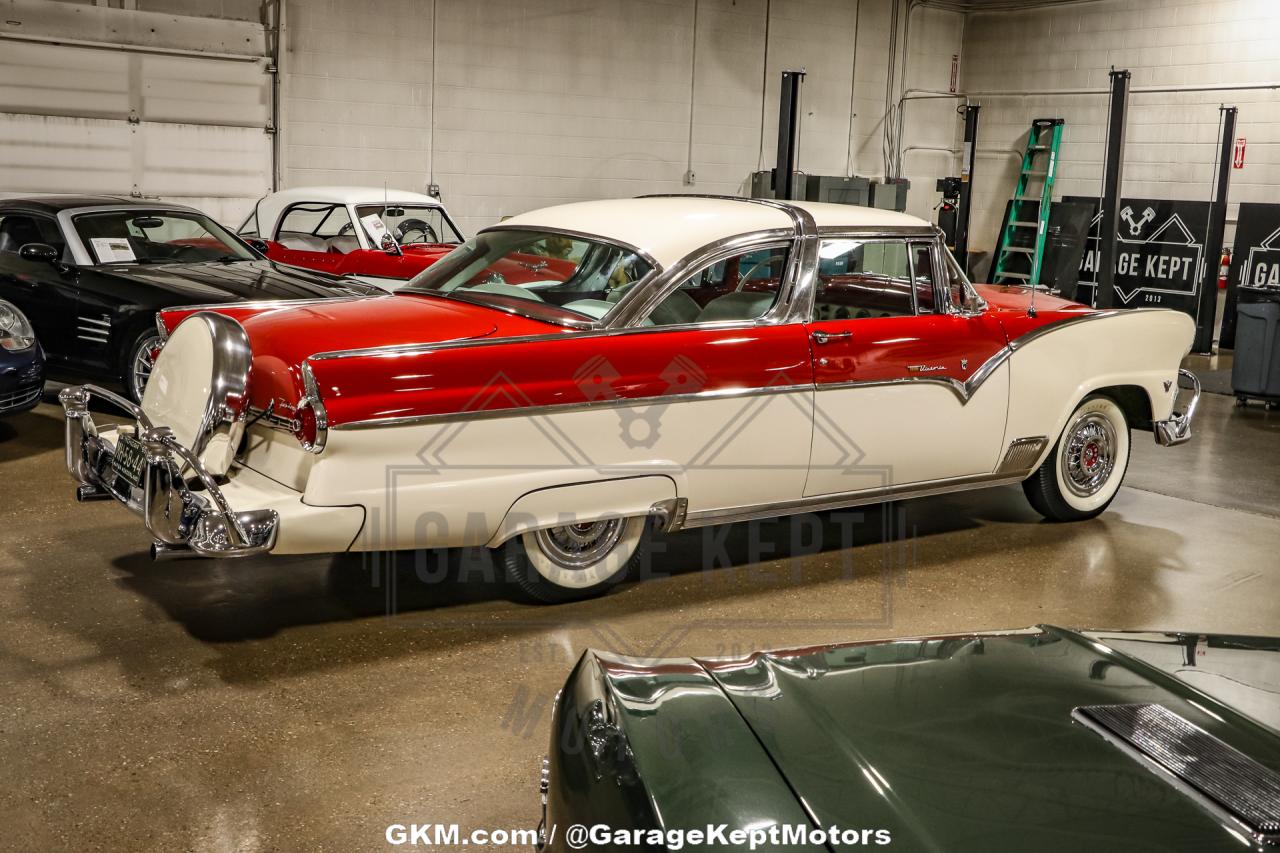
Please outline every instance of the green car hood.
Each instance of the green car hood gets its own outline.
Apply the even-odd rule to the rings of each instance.
[[[781,776],[815,825],[890,829],[894,851],[1073,851],[1085,851],[1248,850],[1251,845],[1230,824],[1071,715],[1081,706],[1156,702],[1274,771],[1280,771],[1280,736],[1273,728],[1280,710],[1280,641],[1186,635],[1074,632],[1047,626],[1019,632],[863,643],[757,654],[737,659],[696,661],[716,681],[758,740]],[[1214,671],[1202,669],[1212,651]],[[645,754],[635,756],[644,777]]]

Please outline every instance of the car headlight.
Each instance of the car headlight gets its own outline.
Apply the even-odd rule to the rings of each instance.
[[[0,348],[9,351],[20,351],[32,348],[36,341],[34,330],[25,316],[15,305],[0,299]]]

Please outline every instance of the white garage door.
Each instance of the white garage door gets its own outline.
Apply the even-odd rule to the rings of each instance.
[[[11,193],[98,193],[151,196],[195,205],[226,224],[236,225],[255,200],[272,189],[272,138],[264,129],[270,122],[271,79],[264,58],[227,59],[145,53],[110,47],[71,46],[6,39],[0,43],[0,191]]]

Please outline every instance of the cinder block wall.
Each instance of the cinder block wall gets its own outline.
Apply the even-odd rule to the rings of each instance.
[[[1280,4],[1273,0],[1108,0],[1096,3],[1014,13],[969,15],[964,40],[963,89],[971,93],[1017,90],[1107,89],[1109,67],[1130,69],[1133,87],[1238,84],[1280,81]],[[1130,104],[1123,191],[1126,196],[1195,200],[1209,199],[1217,155],[1218,107],[1222,103],[1240,106],[1237,135],[1248,139],[1245,168],[1232,173],[1227,245],[1239,201],[1280,202],[1280,94],[1276,90],[1134,93]],[[1018,159],[1032,118],[1064,117],[1066,124],[1055,196],[1100,194],[1108,96],[1043,94],[1035,96],[973,95],[983,105],[971,248],[990,251],[994,245],[1003,212],[1017,178]]]
[[[287,0],[283,130],[285,184],[360,183],[422,190],[433,178],[468,234],[505,216],[559,202],[664,191],[739,193],[752,170],[773,166],[780,71],[805,67],[800,168],[807,173],[884,175],[882,151],[891,0],[696,0],[685,0],[608,0],[594,4],[562,0],[364,0]],[[957,13],[918,8],[912,15],[907,86],[946,88],[952,55],[960,53],[963,17]],[[916,101],[907,108],[905,137],[915,144],[954,147],[958,125],[952,101]],[[957,170],[953,152],[908,151],[904,173],[915,182],[909,205],[916,214],[931,217],[934,179]],[[688,170],[694,172],[693,186],[683,184]]]

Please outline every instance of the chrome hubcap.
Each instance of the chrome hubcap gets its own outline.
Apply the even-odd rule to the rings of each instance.
[[[1109,480],[1114,469],[1117,444],[1115,429],[1108,419],[1097,413],[1090,413],[1079,419],[1071,428],[1064,441],[1064,448],[1061,462],[1064,481],[1071,492],[1079,497],[1089,497],[1099,492]]]
[[[621,538],[623,530],[623,519],[615,518],[595,522],[562,526],[536,531],[537,542],[546,556],[559,566],[569,569],[583,569],[593,565],[609,554]]]
[[[153,352],[160,345],[161,339],[158,335],[145,339],[134,354],[131,367],[131,374],[132,390],[136,399],[140,400],[155,363]]]

